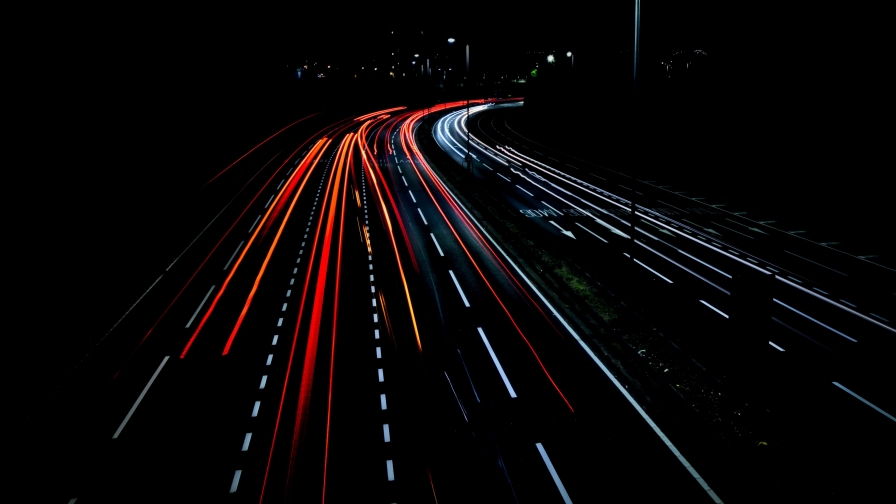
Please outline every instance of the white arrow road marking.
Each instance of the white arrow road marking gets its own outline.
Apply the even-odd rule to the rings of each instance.
[[[575,239],[575,237],[572,232],[568,231],[564,229],[555,222],[553,221],[549,221],[549,223],[553,225],[559,229],[562,233],[574,239]]]

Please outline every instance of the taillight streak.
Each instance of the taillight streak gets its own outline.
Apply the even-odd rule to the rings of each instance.
[[[213,311],[221,297],[224,293],[230,281],[238,269],[243,259],[261,230],[260,225],[250,238],[230,272],[226,278],[216,296],[188,341],[180,357],[182,359],[185,357],[196,338]],[[319,148],[326,139],[326,137],[320,139],[306,156],[301,164],[301,168],[296,170],[290,179],[298,177],[305,173],[311,159],[317,153],[317,158],[313,164],[316,165],[329,142],[328,140],[323,148]],[[272,206],[265,214],[262,223],[264,223],[273,210]],[[276,198],[279,199],[283,193],[282,189]],[[310,170],[308,174],[310,177]]]
[[[442,208],[437,201],[410,154],[406,141],[412,138],[410,131],[410,125],[418,119],[421,114],[415,114],[414,118],[404,123],[404,134],[400,135],[402,146],[421,182],[434,204],[474,267],[497,301],[518,333],[529,348],[541,368],[552,385],[571,411],[575,411],[546,368],[532,345],[520,328],[492,286],[453,226]],[[461,216],[464,223],[474,237],[478,237],[478,232],[467,224],[465,216],[456,210],[455,213]],[[443,196],[452,204],[452,200],[438,184],[438,189],[443,192]],[[418,160],[421,164],[426,165],[421,156]],[[488,247],[491,256],[496,257],[493,251]]]

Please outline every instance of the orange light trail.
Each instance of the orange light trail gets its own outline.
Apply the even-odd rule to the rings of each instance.
[[[388,109],[378,111],[361,116],[354,119],[355,122],[367,119],[376,116],[390,112],[400,110],[406,109],[406,106],[399,106],[401,107],[396,107]]]
[[[380,188],[376,180],[376,175],[370,165],[376,166],[375,160],[368,159],[366,144],[360,141],[360,135],[358,142],[362,155],[362,162],[365,167],[369,171],[370,179],[380,202],[389,232],[400,274],[408,305],[412,323],[419,351],[422,352],[422,344],[410,294],[398,249],[391,223]],[[385,186],[385,180],[383,185]]]
[[[319,338],[327,275],[332,247],[332,232],[334,224],[340,181],[344,167],[344,156],[352,136],[350,132],[341,142],[337,156],[337,170],[332,183],[328,187],[325,201],[329,200],[326,229],[315,291],[310,323],[302,377],[289,466],[289,477],[287,481],[291,482],[297,447],[303,433],[302,429],[309,405]]]
[[[299,328],[304,314],[311,280],[310,269],[304,283],[299,312],[295,328],[285,376],[272,441],[264,477],[262,490],[259,499],[259,503],[263,502],[265,492],[270,472],[275,444],[279,430],[279,425],[285,400],[286,393],[298,341]],[[320,239],[325,213],[321,212],[318,218],[313,245],[309,257],[308,264],[314,264]],[[290,457],[291,461],[295,455],[295,439],[294,439]],[[324,197],[325,202],[330,192],[330,185],[328,184]],[[308,349],[306,349],[305,370],[308,366]],[[309,349],[312,343],[309,339],[308,343]],[[302,383],[306,383],[303,378]],[[311,364],[313,368],[313,359]]]
[[[249,249],[261,230],[261,226],[258,226],[229,273],[213,301],[201,320],[193,334],[187,343],[179,358],[183,359],[185,357],[196,338],[216,306]],[[307,155],[301,164],[301,169],[297,169],[290,178],[298,177],[300,173],[304,173],[308,165],[310,159],[317,153],[319,157],[314,161],[314,165],[316,165],[321,155],[329,144],[328,140],[323,149],[319,148],[326,139],[326,137],[322,137],[315,145]],[[266,220],[273,210],[272,206],[265,214],[262,223]],[[277,200],[281,197],[283,191],[277,194]]]

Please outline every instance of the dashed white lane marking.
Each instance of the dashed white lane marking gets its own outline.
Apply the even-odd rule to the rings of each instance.
[[[287,294],[286,292],[286,297],[290,297],[291,293],[291,289],[288,289]]]
[[[281,188],[285,181],[285,179],[281,180],[276,189],[277,190],[279,190]]]
[[[408,185],[406,180],[404,176],[402,174],[402,180],[405,186],[407,187]]]
[[[507,177],[499,173],[497,175],[509,182],[510,182],[510,179]]]
[[[383,370],[384,369],[380,368],[376,371],[378,371],[378,381],[380,382],[384,382],[384,377]]]
[[[185,328],[189,328],[192,323],[198,314],[212,292],[215,287],[213,284],[199,305],[194,313],[189,320],[185,327]]]
[[[242,446],[241,451],[247,451],[249,446],[252,434],[251,432],[247,432],[245,436]]]
[[[428,223],[425,218],[425,217],[422,212],[422,211],[418,206],[418,211],[421,216],[422,219],[425,225],[428,225]]]
[[[241,241],[241,242],[236,249],[232,255],[229,259],[224,267],[225,272],[226,271],[233,260],[243,245],[244,245],[245,241]]]
[[[239,470],[235,470],[235,472],[231,486],[230,491],[231,494],[236,492],[238,487],[239,482],[242,470],[237,469]]]
[[[281,327],[283,322],[283,318],[281,316],[278,320],[277,325],[277,327]]]
[[[290,281],[289,285],[293,285],[294,283],[295,278],[291,278]]]
[[[370,280],[371,282],[374,281],[374,276],[372,273],[370,276]]]
[[[376,347],[376,357],[377,359],[381,359],[382,358],[381,347]]]
[[[714,311],[729,320],[729,316],[715,307],[703,300],[699,300],[700,302]]]
[[[536,443],[537,448],[553,479],[557,487],[560,492],[565,504],[573,504],[555,469],[541,443]]]
[[[375,312],[373,315],[373,319],[374,323],[377,323],[378,321],[378,316]]]
[[[119,436],[121,432],[126,425],[154,381],[157,377],[170,356],[165,356],[161,363],[144,388],[118,428],[111,438],[115,439]]]
[[[372,306],[375,307],[376,307],[376,300],[374,297],[372,300]]]
[[[888,413],[865,399],[853,392],[837,382],[831,382],[836,386],[862,402],[896,423],[896,417]]]
[[[396,166],[400,174],[403,173],[401,170],[400,166]]]
[[[261,217],[259,214],[248,232],[251,234]]]
[[[377,329],[376,328],[374,332],[375,338],[375,339],[379,339],[380,335],[379,334],[379,330]]]
[[[389,424],[387,423],[383,424],[384,440],[384,442],[390,442],[391,438],[390,435]]]
[[[373,268],[372,264],[369,264],[369,270],[372,270]]]
[[[464,303],[465,307],[471,307],[463,291],[452,270],[449,270],[449,273]]]
[[[375,291],[375,286],[371,285],[371,293],[374,293]]]
[[[440,255],[440,256],[444,257],[444,254],[437,241],[433,233],[430,233],[431,236],[433,241],[435,244]]]
[[[413,202],[416,204],[417,203],[415,198],[414,198],[413,194],[409,189],[409,193]]]
[[[265,205],[264,208],[268,208],[268,207],[273,199],[275,195],[273,194],[272,194],[268,201]]]
[[[581,224],[577,222],[575,222],[575,224],[605,243],[609,242],[603,238]]]
[[[387,409],[386,400],[386,395],[384,394],[380,394],[381,410],[385,410]]]
[[[298,273],[297,272],[297,268],[294,268],[293,273],[294,274]]]
[[[260,405],[260,401],[255,401],[252,412],[251,417],[257,417]]]
[[[260,384],[259,389],[261,390],[265,388],[266,383],[267,379],[267,375],[263,375]]]
[[[278,340],[278,335],[274,335],[272,341],[272,346],[276,345]]]
[[[266,366],[270,366],[272,362],[273,354],[269,354],[266,361]]]
[[[481,327],[477,327],[478,331],[498,371],[512,399],[517,397],[517,396],[509,381],[492,348],[488,340]]]
[[[284,302],[282,306],[281,312],[282,311],[286,311],[287,305],[288,304]]]
[[[77,500],[77,498],[73,498],[67,503],[70,504],[75,504]]]
[[[534,197],[534,195],[528,191],[524,189],[518,185],[514,185],[518,188],[527,194]]]
[[[771,341],[769,341],[769,344],[776,349],[782,352],[786,351],[785,350]]]
[[[387,477],[388,481],[394,481],[394,478],[393,461],[390,459],[386,461],[387,469]]]

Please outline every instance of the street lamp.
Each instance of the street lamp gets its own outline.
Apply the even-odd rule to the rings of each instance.
[[[574,54],[570,51],[569,50],[566,54],[567,57],[571,58],[571,68],[574,67]]]
[[[470,48],[468,43],[465,47],[466,65],[465,85],[464,83],[466,98],[466,110],[467,132],[467,147],[464,162],[467,168],[472,172],[472,159],[470,151],[469,111],[469,80]],[[448,43],[452,44],[457,40],[453,38],[448,38]]]

